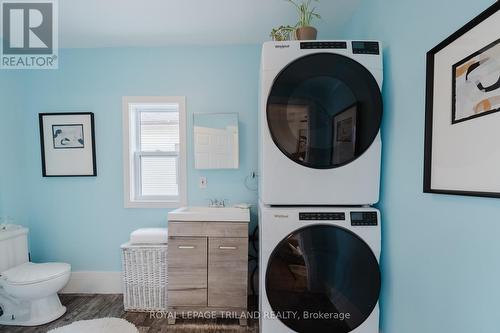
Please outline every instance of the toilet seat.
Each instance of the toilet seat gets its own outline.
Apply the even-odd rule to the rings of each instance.
[[[1,273],[1,278],[4,279],[4,283],[11,285],[27,285],[34,284],[54,279],[69,273],[71,269],[71,265],[64,263],[43,263],[37,264],[28,262],[15,267]]]

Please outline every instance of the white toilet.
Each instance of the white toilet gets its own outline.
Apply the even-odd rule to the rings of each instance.
[[[49,263],[37,264],[29,262],[27,234],[28,236],[28,229],[21,226],[9,224],[0,226],[0,325],[37,326],[50,322],[60,317],[66,312],[66,308],[62,305],[57,294],[68,282],[71,272],[71,265],[64,263]]]

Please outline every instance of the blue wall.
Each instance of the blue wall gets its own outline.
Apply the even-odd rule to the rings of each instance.
[[[23,91],[22,80],[22,76],[10,71],[0,70],[0,218],[5,218],[10,215],[15,211],[19,211],[19,214],[25,216],[24,212],[19,208],[24,205],[22,204],[23,193],[21,183],[22,179],[21,174],[24,164],[20,152],[24,148],[22,143],[24,134],[22,130],[22,97]]]
[[[495,199],[472,198],[422,194],[423,167],[425,63],[425,53],[442,40],[489,6],[493,1],[439,0],[402,1],[392,0],[365,0],[343,33],[346,38],[370,38],[383,40],[385,56],[385,81],[384,92],[385,112],[383,126],[383,169],[381,205],[383,216],[383,253],[382,332],[387,333],[429,333],[438,332],[471,333],[498,332],[498,301],[500,297],[500,257],[500,202]]]
[[[73,270],[92,270],[113,271],[120,270],[120,244],[127,241],[130,231],[140,227],[166,226],[167,209],[123,209],[122,135],[122,95],[187,95],[188,128],[188,203],[192,205],[207,205],[209,198],[229,199],[231,203],[247,202],[256,204],[257,193],[249,190],[244,186],[244,178],[257,168],[256,134],[257,130],[257,92],[260,46],[246,46],[104,49],[77,49],[61,51],[59,70],[20,71],[8,73],[10,79],[20,80],[18,96],[13,95],[8,98],[21,107],[11,109],[1,96],[1,127],[7,127],[8,132],[1,132],[2,151],[13,157],[2,162],[2,181],[7,180],[6,186],[2,183],[2,196],[5,200],[3,214],[13,216],[16,222],[30,227],[32,257],[34,261],[63,261],[73,264]],[[98,178],[42,178],[41,173],[38,112],[63,112],[90,111],[95,112]],[[192,142],[192,113],[238,112],[240,125],[240,168],[236,170],[199,171],[194,169]],[[208,189],[199,189],[198,180],[201,175],[208,178]],[[10,87],[11,80],[5,80],[3,71],[0,85]]]

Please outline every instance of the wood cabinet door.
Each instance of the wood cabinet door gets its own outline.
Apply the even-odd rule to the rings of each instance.
[[[246,308],[247,304],[248,257],[248,242],[247,238],[213,238],[209,238],[208,251],[208,306],[213,307],[238,308]]]
[[[169,237],[168,250],[168,303],[170,307],[181,306],[207,306],[207,237]]]

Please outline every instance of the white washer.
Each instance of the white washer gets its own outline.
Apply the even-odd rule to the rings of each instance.
[[[380,214],[377,209],[367,207],[347,208],[317,207],[269,207],[260,203],[259,208],[260,263],[259,283],[260,333],[288,333],[292,332],[307,333],[377,333],[379,326],[379,310],[378,301],[381,281],[379,263],[381,245]]]
[[[382,117],[382,104],[381,91],[383,76],[382,56],[380,43],[376,41],[288,41],[264,43],[262,52],[259,112],[260,198],[265,205],[369,205],[378,202],[379,196],[381,152],[380,125]]]

